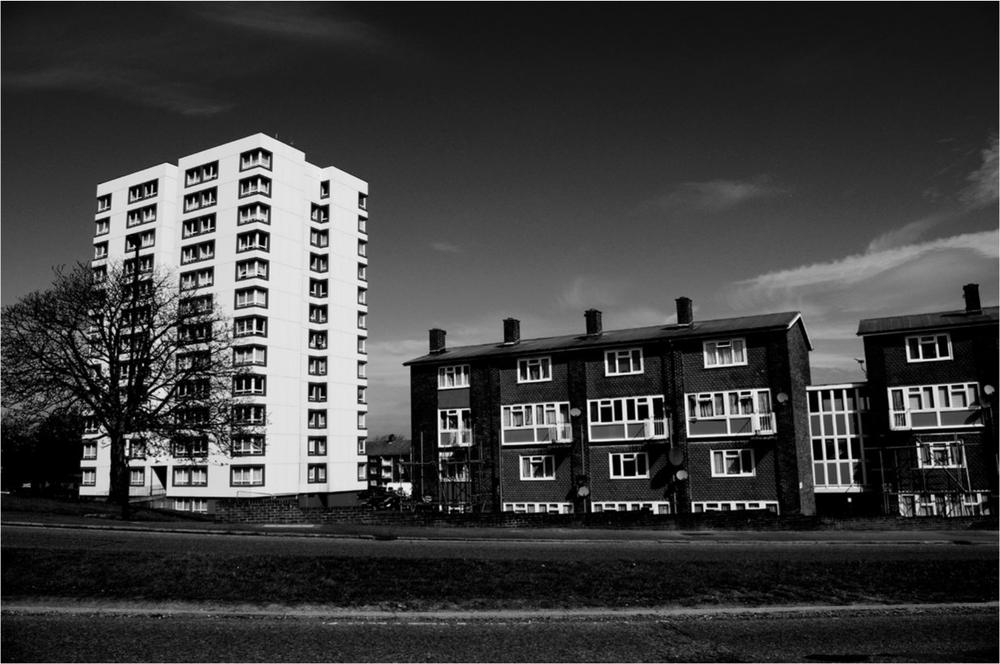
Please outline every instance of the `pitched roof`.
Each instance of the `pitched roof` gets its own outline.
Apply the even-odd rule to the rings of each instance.
[[[517,355],[560,352],[652,342],[670,339],[685,339],[777,329],[789,329],[797,323],[801,323],[808,347],[812,349],[799,312],[785,312],[696,322],[689,326],[662,325],[606,331],[598,335],[579,334],[521,340],[513,344],[494,343],[448,348],[443,352],[427,354],[403,363],[406,366],[417,364]]]
[[[365,452],[367,456],[409,456],[411,449],[411,441],[408,439],[395,439],[391,441],[384,439],[378,440],[367,440],[365,447]]]
[[[897,332],[971,326],[993,324],[997,324],[999,307],[984,307],[980,314],[971,314],[963,310],[887,317],[861,320],[857,332],[859,336]]]

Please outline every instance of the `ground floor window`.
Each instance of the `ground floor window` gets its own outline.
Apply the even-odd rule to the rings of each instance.
[[[936,516],[945,517],[989,515],[988,499],[987,492],[968,492],[966,493],[920,493],[898,494],[899,515],[905,517]]]
[[[779,512],[777,501],[701,501],[697,502],[692,502],[692,512],[699,513],[718,511],[763,510],[771,511],[775,513]]]
[[[92,468],[83,468],[82,471],[81,484],[84,486],[96,486],[96,470]]]
[[[506,512],[519,514],[534,513],[568,514],[573,512],[573,508],[571,503],[552,503],[504,502],[502,511]]]
[[[471,478],[469,465],[467,461],[463,461],[456,457],[453,452],[441,452],[439,461],[440,463],[440,477],[442,482],[468,482]]]
[[[309,464],[307,468],[308,483],[325,483],[327,479],[327,468],[325,464]]]
[[[130,470],[130,486],[135,487],[140,487],[145,485],[145,475],[144,468],[134,468]]]
[[[189,498],[178,498],[174,500],[174,510],[179,511],[186,511],[200,513],[207,513],[207,499]]]
[[[670,502],[658,501],[653,502],[592,502],[591,506],[591,510],[596,513],[609,512],[619,512],[640,511],[647,510],[655,514],[668,514],[672,513]]]

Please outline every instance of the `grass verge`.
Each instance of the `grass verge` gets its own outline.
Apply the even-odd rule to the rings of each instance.
[[[834,604],[884,602],[889,603],[976,602],[997,600],[998,575],[995,561],[916,561],[768,562],[735,560],[727,564],[688,561],[672,563],[621,560],[549,562],[529,560],[428,560],[310,556],[273,558],[260,555],[176,554],[93,552],[5,548],[2,573],[3,598],[38,597],[166,601],[217,601],[283,603],[313,603],[352,607],[423,609],[467,608],[472,609],[595,607],[632,607],[674,605],[757,605],[811,603]]]

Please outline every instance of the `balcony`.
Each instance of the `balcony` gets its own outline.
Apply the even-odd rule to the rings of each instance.
[[[460,447],[467,447],[472,445],[473,439],[473,433],[471,429],[461,429],[452,431],[441,431],[439,435],[439,447],[445,448]]]
[[[590,425],[590,439],[594,441],[625,440],[657,440],[668,441],[670,436],[669,418],[656,418],[646,420],[612,423],[595,423]]]

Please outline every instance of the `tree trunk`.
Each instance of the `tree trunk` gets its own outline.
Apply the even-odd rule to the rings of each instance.
[[[130,482],[128,462],[125,456],[125,438],[119,434],[111,434],[110,439],[110,451],[111,461],[108,503],[117,504],[121,507],[121,517],[126,520],[130,515],[129,486]]]

